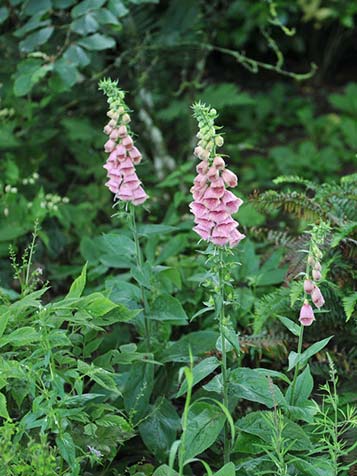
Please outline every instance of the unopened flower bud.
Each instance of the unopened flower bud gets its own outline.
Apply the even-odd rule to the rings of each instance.
[[[130,123],[131,119],[129,115],[130,114],[125,113],[127,114],[125,114],[122,116],[122,120],[123,124],[127,124]]]
[[[311,296],[312,300],[316,307],[320,308],[321,307],[325,304],[325,302],[322,294],[320,290],[316,285],[313,290]]]
[[[304,282],[304,291],[309,294],[311,294],[314,288],[314,285],[312,281],[308,279],[307,278]]]
[[[318,271],[321,271],[321,265],[317,260],[314,265],[314,269]]]
[[[309,265],[313,266],[315,262],[314,258],[310,255],[309,254],[308,259],[307,261]]]
[[[321,272],[319,270],[313,269],[312,272],[313,279],[316,281],[320,281],[321,277]]]
[[[224,142],[224,140],[222,136],[216,136],[215,139],[215,144],[219,147],[223,146]]]

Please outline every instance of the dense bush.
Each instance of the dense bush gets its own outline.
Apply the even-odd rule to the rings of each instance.
[[[357,333],[356,324],[356,209],[357,85],[352,78],[356,6],[353,1],[291,2],[157,0],[6,0],[0,8],[2,62],[0,66],[0,390],[0,473],[5,475],[180,476],[187,475],[244,476],[259,475],[348,476],[356,466]],[[108,97],[113,122],[106,133],[124,125],[127,131],[113,141],[129,137],[130,177],[114,202],[104,183],[106,105],[97,82]],[[237,214],[240,232],[247,236],[235,247],[236,226],[227,215],[222,224],[200,216],[192,205],[191,186],[195,179],[194,200],[200,204],[201,187],[216,187],[207,207],[225,206],[222,194],[236,183],[234,171],[240,179],[229,215],[244,201]],[[225,160],[206,182],[203,164],[196,179],[196,158],[207,160],[197,144],[209,153],[210,165],[219,152]],[[106,163],[114,191],[119,185],[115,158]],[[324,306],[318,296],[303,288],[307,277],[322,291]],[[310,304],[318,302],[312,327],[297,322],[311,323]],[[140,179],[149,198],[137,192]],[[121,90],[105,76],[118,77]],[[109,154],[116,144],[106,144]],[[222,178],[226,165],[231,171]]]

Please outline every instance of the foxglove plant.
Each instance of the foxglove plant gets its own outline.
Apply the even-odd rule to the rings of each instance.
[[[118,82],[109,78],[100,80],[99,87],[108,98],[109,110],[106,115],[110,118],[103,131],[108,137],[103,149],[109,154],[104,167],[107,171],[108,180],[105,184],[114,195],[114,199],[117,204],[124,203],[131,223],[131,228],[135,244],[137,265],[138,270],[142,275],[143,263],[143,259],[136,222],[135,210],[137,206],[142,205],[148,198],[137,175],[135,166],[139,164],[142,159],[142,155],[138,149],[134,144],[134,135],[129,125],[131,118],[129,114],[130,111],[125,102],[125,93],[118,86]],[[145,290],[143,286],[139,282],[144,310],[144,323],[146,343],[148,352],[150,349],[150,323],[148,317],[149,313]]]
[[[302,288],[303,296],[303,303],[301,307],[299,317],[300,329],[297,354],[300,355],[302,351],[304,327],[311,326],[315,320],[314,312],[312,307],[312,303],[319,309],[326,303],[320,289],[317,284],[321,279],[321,266],[320,262],[323,256],[320,248],[324,241],[329,228],[325,223],[322,223],[313,227],[310,233],[311,234],[310,245],[308,252],[306,270],[304,274],[304,279]],[[292,385],[291,398],[291,402],[294,403],[294,394],[297,378],[299,371],[299,363],[296,364]]]
[[[222,354],[221,364],[222,380],[222,398],[224,406],[228,409],[229,404],[228,393],[227,344],[227,334],[230,328],[229,317],[225,315],[225,306],[226,302],[225,287],[230,284],[230,278],[225,256],[229,249],[235,247],[246,236],[238,231],[238,222],[234,220],[232,215],[237,212],[243,201],[227,189],[236,187],[238,182],[237,176],[227,168],[224,160],[217,152],[217,148],[223,145],[223,137],[218,133],[219,127],[214,123],[218,115],[215,109],[199,102],[193,105],[194,116],[198,122],[199,131],[197,135],[199,140],[193,154],[200,160],[196,168],[197,174],[191,189],[193,200],[190,204],[190,209],[194,217],[195,225],[193,229],[203,240],[213,245],[209,249],[208,253],[213,263],[211,271],[217,273],[217,285],[215,289],[215,304],[217,317],[219,321],[219,329],[220,335],[218,347]],[[228,463],[230,459],[230,446],[228,438],[228,421],[224,429],[224,464]]]

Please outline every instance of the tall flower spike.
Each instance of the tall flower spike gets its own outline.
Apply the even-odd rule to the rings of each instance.
[[[198,122],[199,131],[197,135],[198,144],[193,153],[200,161],[196,168],[197,174],[191,192],[193,196],[193,201],[190,205],[190,209],[194,217],[195,225],[194,230],[202,239],[220,246],[228,245],[233,248],[246,236],[237,231],[238,223],[232,218],[232,214],[236,213],[243,202],[231,192],[226,187],[236,188],[238,180],[236,175],[226,168],[225,160],[216,154],[216,149],[224,144],[223,137],[217,133],[219,127],[214,123],[218,115],[215,109],[199,102],[193,105],[194,116]]]
[[[115,198],[123,201],[130,202],[134,205],[139,205],[145,202],[148,198],[136,173],[135,165],[139,164],[142,157],[140,152],[134,145],[133,135],[129,126],[130,119],[129,110],[124,101],[125,93],[117,87],[117,82],[110,79],[105,79],[99,82],[99,89],[103,91],[108,98],[109,110],[107,114],[110,119],[108,123],[104,128],[104,133],[109,137],[103,148],[109,155],[104,167],[107,171],[108,180],[105,184],[111,192],[115,194]]]

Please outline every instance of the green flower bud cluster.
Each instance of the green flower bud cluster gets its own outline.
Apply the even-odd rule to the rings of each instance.
[[[207,153],[202,155],[208,155],[208,157],[215,156],[217,147],[223,146],[224,142],[223,137],[217,131],[222,127],[214,125],[218,115],[216,109],[209,107],[199,101],[192,106],[194,112],[194,116],[198,122],[199,132],[197,133],[198,143],[198,147],[200,147]]]
[[[99,90],[103,91],[107,97],[107,101],[109,105],[109,110],[107,114],[111,120],[115,121],[115,125],[119,123],[125,125],[129,124],[131,120],[129,113],[130,111],[125,102],[125,92],[118,87],[118,81],[113,81],[109,78],[107,79],[103,79],[99,84]]]

